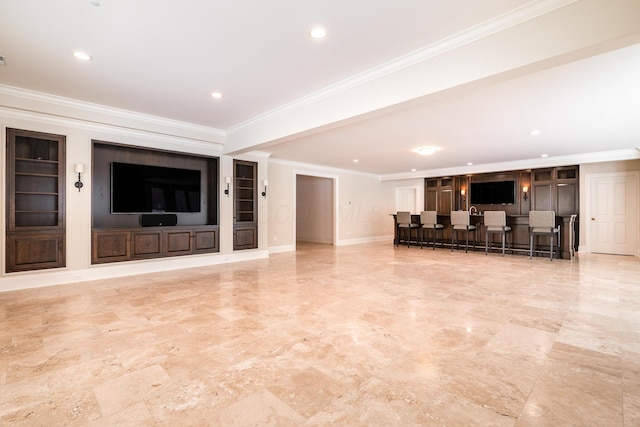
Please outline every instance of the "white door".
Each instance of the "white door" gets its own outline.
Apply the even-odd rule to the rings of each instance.
[[[588,177],[589,183],[590,210],[589,215],[586,219],[589,223],[589,233],[591,252],[624,255],[635,255],[637,250],[638,204],[637,173],[613,173],[611,174],[595,174]]]
[[[417,194],[418,188],[414,187],[396,187],[396,211],[408,211],[414,214],[418,213],[417,210]]]

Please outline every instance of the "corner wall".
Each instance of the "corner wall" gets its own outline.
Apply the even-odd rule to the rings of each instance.
[[[296,228],[296,175],[305,175],[332,178],[335,184],[335,203],[334,207],[335,225],[335,245],[345,245],[393,239],[393,222],[392,218],[395,183],[381,182],[377,176],[271,159],[269,163],[269,182],[272,189],[268,209],[268,245],[271,253],[295,250]]]

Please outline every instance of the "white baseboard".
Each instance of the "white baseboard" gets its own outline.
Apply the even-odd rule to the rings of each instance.
[[[283,245],[279,246],[272,246],[268,248],[269,254],[281,253],[286,252],[291,252],[296,250],[296,246],[294,245]]]
[[[86,269],[76,270],[61,269],[55,270],[44,270],[36,272],[13,273],[0,278],[0,292],[34,288],[81,282],[114,278],[167,271],[207,266],[258,259],[268,258],[269,253],[265,250],[248,250],[231,253],[221,253],[142,260],[95,265]]]
[[[347,239],[339,240],[336,244],[336,246],[343,246],[359,244],[371,243],[384,241],[388,241],[392,243],[394,238],[392,234],[387,236],[378,236],[363,238],[351,239]]]

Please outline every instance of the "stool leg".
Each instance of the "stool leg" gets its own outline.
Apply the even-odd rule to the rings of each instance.
[[[469,234],[469,230],[467,229],[465,245],[465,253],[467,253],[468,249]]]
[[[436,229],[435,225],[432,232],[433,234],[433,246],[432,250],[435,250],[436,240],[437,227]]]
[[[488,246],[489,232],[487,231],[485,231],[485,255],[489,254],[488,253]]]
[[[534,239],[532,233],[530,236],[530,243],[529,258],[532,259],[533,249],[533,243]]]

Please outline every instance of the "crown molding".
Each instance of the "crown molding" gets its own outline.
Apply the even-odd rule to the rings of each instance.
[[[181,137],[186,133],[201,134],[200,141],[210,143],[224,144],[226,137],[226,132],[222,130],[194,124],[131,111],[87,102],[31,90],[0,84],[0,106],[47,116],[56,117],[61,120],[68,119],[76,123],[81,122],[113,128],[131,129],[168,136]],[[7,105],[1,100],[2,96],[11,97],[46,105],[103,115],[115,121],[130,121],[155,127],[161,126],[167,128],[167,132],[155,132],[143,129],[143,127],[122,126],[103,120],[91,120],[69,115],[55,114],[39,109],[22,109]]]
[[[305,96],[227,129],[228,134],[232,133],[241,129],[314,103],[362,85],[369,82],[410,67],[494,34],[516,26],[545,14],[574,3],[579,0],[534,0],[520,7],[450,36],[405,55],[399,57]]]
[[[103,139],[105,134],[121,137],[147,140],[153,143],[161,142],[167,144],[176,146],[176,149],[190,149],[198,152],[221,155],[224,147],[224,144],[213,142],[189,138],[172,134],[161,133],[102,123],[38,112],[28,111],[0,105],[0,116],[4,118],[9,118],[21,120],[35,121],[39,123],[69,128],[82,129],[96,133],[95,139]]]
[[[529,159],[507,162],[476,165],[426,170],[407,173],[389,174],[380,176],[381,181],[389,181],[416,178],[425,178],[445,176],[468,175],[473,174],[497,172],[513,170],[531,169],[593,163],[599,163],[611,161],[620,161],[640,159],[640,152],[635,149],[625,149],[623,150],[615,150],[604,152],[598,152],[563,156]]]
[[[279,164],[292,167],[296,169],[305,169],[311,171],[322,173],[333,174],[331,175],[340,174],[345,174],[372,177],[378,179],[381,177],[377,174],[374,174],[332,167],[330,167],[312,164],[281,159],[270,158],[269,163]]]

